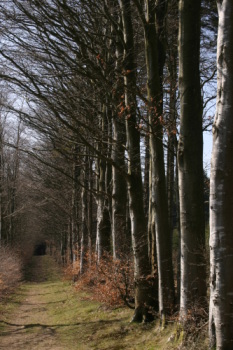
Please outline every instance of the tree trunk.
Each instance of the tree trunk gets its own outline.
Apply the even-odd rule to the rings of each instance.
[[[120,253],[127,252],[129,244],[126,229],[126,215],[127,193],[127,189],[126,182],[125,178],[116,167],[113,167],[113,179],[112,183],[113,187],[112,196],[112,225],[113,247],[113,257],[115,258],[120,257]],[[115,164],[124,172],[126,167],[125,162],[125,126],[122,120],[118,120],[117,115],[113,120],[113,156],[112,158]]]
[[[89,175],[88,186],[89,190],[88,197],[88,243],[89,261],[89,265],[91,265],[92,261],[92,251],[93,231],[93,176],[92,171],[93,161],[90,155],[89,156]]]
[[[177,97],[177,62],[178,52],[177,48],[178,34],[178,0],[174,0],[176,1],[172,1],[170,11],[172,14],[172,18],[169,24],[168,29],[169,33],[168,52],[168,63],[167,63],[169,74],[169,115],[167,123],[168,140],[167,155],[167,186],[168,202],[169,224],[171,232],[171,239],[173,239],[174,218],[175,194],[175,159],[177,140],[176,134],[177,122]]]
[[[154,2],[150,0],[146,0],[147,8],[146,22],[144,26],[145,30],[145,47],[147,71],[147,96],[149,111],[150,137],[151,176],[151,192],[152,218],[154,215],[155,231],[151,233],[156,235],[156,244],[158,275],[159,299],[159,308],[162,318],[165,313],[170,313],[175,301],[174,293],[173,269],[172,264],[172,251],[168,218],[168,211],[166,187],[165,174],[163,144],[163,127],[162,122],[163,118],[162,89],[162,74],[164,62],[162,46],[162,42],[160,34],[161,28],[165,14],[165,9],[161,10],[162,4],[158,3],[157,23],[157,30],[155,24],[155,15]]]
[[[150,158],[149,141],[149,137],[147,134],[144,139],[145,147],[145,156],[144,175],[144,209],[147,220],[148,222],[149,205],[150,201],[149,196],[150,198],[149,182],[150,184]],[[149,135],[149,126],[147,126],[147,132]]]
[[[82,206],[82,220],[81,239],[81,243],[80,262],[80,272],[82,275],[85,271],[88,261],[88,256],[87,258],[88,250],[88,158],[86,153],[83,160],[84,162],[82,174],[83,180],[83,185],[81,198]]]
[[[232,0],[218,1],[219,24],[218,29],[217,58],[217,99],[216,106],[217,110],[213,127],[213,146],[211,164],[210,189],[210,294],[210,312],[209,325],[210,341],[211,347],[221,350],[228,350],[233,349],[233,301],[232,303],[233,289],[232,269],[233,263],[233,234],[232,227],[233,205],[233,164],[232,160],[233,148],[233,80],[233,5]]]
[[[103,158],[99,158],[99,165],[98,170],[99,172],[98,177],[97,209],[97,225],[96,244],[96,248],[98,259],[99,261],[103,255],[104,251],[110,252],[111,249],[110,244],[111,232],[109,212],[107,206],[106,199],[107,195],[106,172],[107,167],[106,166],[106,162]],[[100,142],[100,149],[104,156],[107,156],[107,149],[106,142],[107,144],[106,136],[108,133],[108,123],[106,113],[106,106],[103,106],[102,111],[100,118],[100,124],[102,132],[103,142]]]
[[[16,210],[16,204],[17,206],[16,200],[18,180],[19,175],[20,157],[20,151],[19,149],[21,133],[21,121],[19,121],[17,129],[17,136],[13,159],[12,170],[8,165],[9,173],[10,186],[9,191],[9,224],[8,239],[8,243],[13,244],[13,243],[15,236],[15,219],[14,214]]]
[[[178,244],[176,248],[176,282],[177,286],[176,291],[176,303],[179,304],[180,292],[180,249],[179,208],[178,179],[178,171],[176,155],[177,153],[177,137],[176,133],[177,127],[177,64],[178,51],[177,49],[178,33],[178,0],[171,0],[169,6],[170,20],[167,27],[168,33],[168,60],[167,65],[169,73],[169,116],[167,122],[168,143],[167,144],[167,185],[168,207],[169,222],[172,248],[174,246],[174,242],[173,238],[174,234],[174,225],[176,228]]]
[[[2,121],[0,121],[0,246],[2,245],[3,241],[3,214],[2,216],[3,208],[3,170],[3,128]]]
[[[72,196],[72,211],[71,226],[71,230],[73,247],[72,251],[73,255],[72,261],[75,262],[78,258],[80,246],[79,243],[78,220],[78,209],[79,193],[79,189],[78,182],[80,175],[80,169],[78,165],[78,146],[77,143],[74,147],[73,154],[73,167]]]
[[[204,209],[203,180],[203,150],[202,127],[202,105],[200,85],[199,60],[200,50],[200,18],[201,0],[180,0],[179,7],[180,14],[179,33],[179,82],[181,111],[180,134],[178,149],[179,183],[180,205],[181,241],[181,284],[180,313],[181,319],[186,319],[188,309],[195,304],[203,305],[206,297],[206,269],[204,256],[205,252],[205,232]]]
[[[144,211],[143,202],[143,190],[141,170],[140,151],[140,135],[137,129],[136,110],[136,72],[134,52],[134,35],[131,16],[131,5],[130,0],[121,0],[120,3],[121,8],[125,47],[124,54],[124,72],[125,94],[126,130],[128,161],[128,175],[127,179],[128,183],[129,201],[129,205],[131,224],[132,243],[134,258],[135,297],[135,313],[132,321],[138,322],[142,321],[143,317],[149,318],[148,309],[153,302],[153,295],[151,295],[151,287],[147,278],[150,273],[150,266],[148,254],[147,233],[147,228]]]
[[[126,145],[126,131],[124,118],[121,115],[120,107],[124,101],[123,102],[122,96],[124,93],[124,79],[118,76],[116,83],[116,87],[113,94],[113,100],[115,107],[115,113],[113,117],[113,135],[112,158],[117,167],[113,166],[112,171],[112,230],[113,252],[113,258],[119,258],[121,253],[128,253],[130,245],[131,237],[128,235],[126,222],[127,198],[127,186],[125,176],[123,175],[126,171],[125,153]],[[119,34],[116,34],[116,71],[119,72],[122,68],[122,63],[124,52],[123,44]],[[121,21],[117,17],[118,13],[115,13],[115,20],[119,22],[119,29],[122,29]]]
[[[176,160],[176,169],[175,167],[176,175],[175,189],[176,199],[176,205],[177,229],[177,239],[178,243],[177,250],[177,260],[176,258],[177,263],[176,280],[177,286],[176,301],[177,305],[180,305],[180,298],[181,292],[180,294],[181,282],[180,284],[181,269],[180,264],[181,266],[181,242],[180,223],[180,208],[179,189],[178,171],[178,167],[177,158]],[[177,154],[178,144],[177,140],[176,142],[176,148],[175,146],[176,151],[176,155]]]

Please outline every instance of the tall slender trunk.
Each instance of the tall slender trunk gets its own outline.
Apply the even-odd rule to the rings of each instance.
[[[168,56],[168,61],[167,65],[169,73],[169,117],[167,122],[168,124],[167,131],[168,129],[168,136],[167,159],[167,184],[168,202],[169,222],[171,233],[171,238],[173,237],[174,219],[174,210],[175,188],[175,160],[177,139],[176,135],[177,121],[177,108],[176,104],[177,86],[177,62],[178,52],[177,48],[178,34],[178,0],[176,0],[171,4],[172,8],[169,10],[172,11],[172,19],[169,24],[172,28],[169,33],[170,41],[169,39]]]
[[[154,279],[154,287],[155,285],[154,295],[156,302],[156,310],[158,310],[158,280],[157,263],[156,244],[155,221],[155,217],[154,213],[152,209],[152,162],[150,154],[150,150],[149,137],[147,137],[145,144],[146,148],[145,157],[144,192],[144,207],[145,213],[147,220],[148,246],[148,251],[151,267],[151,272]],[[148,135],[150,129],[148,124]]]
[[[176,282],[177,286],[176,293],[176,303],[179,304],[180,294],[180,249],[179,208],[178,178],[178,171],[176,155],[177,153],[177,137],[176,133],[177,127],[177,92],[178,88],[177,83],[177,71],[178,69],[177,64],[178,52],[177,48],[178,34],[178,6],[179,0],[170,1],[170,21],[168,24],[168,54],[167,65],[169,73],[169,117],[167,121],[168,142],[167,153],[167,185],[168,207],[168,211],[170,231],[172,248],[174,245],[174,225],[176,228],[177,235],[176,239],[178,243],[176,250]]]
[[[169,221],[170,233],[171,243],[173,240],[174,218],[174,202],[175,182],[175,135],[169,135],[168,139],[167,160],[167,187],[168,207],[168,215]]]
[[[107,241],[109,242],[108,251],[112,251],[111,243],[112,235],[112,167],[110,163],[106,162],[105,184],[106,197],[105,202],[106,212],[106,216],[108,224],[108,233],[106,230],[107,236]],[[108,98],[106,98],[106,115],[107,125],[106,129],[107,135],[107,151],[106,149],[107,158],[111,159],[112,151],[112,141],[113,137],[112,132],[112,106],[110,106],[110,103]]]
[[[3,128],[1,120],[0,122],[0,246],[2,245],[3,237],[2,231],[3,231],[2,213],[3,207],[2,209],[3,203],[2,199],[3,185]]]
[[[80,168],[78,164],[78,146],[77,143],[74,147],[73,154],[73,167],[72,196],[72,206],[71,231],[73,247],[72,248],[72,255],[73,253],[72,261],[75,262],[78,258],[80,246],[79,241],[78,220],[78,212],[79,192],[79,188],[78,183],[80,175]]]
[[[210,342],[211,348],[215,348],[219,350],[228,350],[233,349],[233,301],[232,303],[233,289],[232,269],[233,263],[233,235],[232,226],[233,204],[233,164],[232,160],[233,148],[233,80],[233,4],[231,0],[218,1],[219,24],[218,29],[217,56],[217,89],[216,114],[213,129],[213,146],[211,164],[210,187],[210,304],[209,327]]]
[[[19,146],[20,142],[21,126],[21,122],[19,122],[17,130],[17,136],[14,154],[12,169],[9,169],[10,180],[9,201],[9,236],[8,240],[10,244],[13,244],[13,241],[15,237],[15,219],[14,215],[16,208],[17,203],[16,202],[16,198],[19,173],[20,157],[20,153]]]
[[[110,252],[111,248],[110,243],[111,235],[110,230],[110,219],[106,201],[107,194],[106,173],[106,162],[102,157],[99,160],[98,173],[99,171],[98,177],[97,209],[97,223],[96,244],[96,248],[98,259],[99,261],[103,255],[104,251]],[[108,123],[106,113],[106,106],[104,105],[102,109],[102,112],[100,117],[100,121],[103,138],[103,142],[100,142],[100,148],[104,156],[107,156],[106,137],[108,129]]]
[[[156,246],[158,273],[159,301],[159,307],[161,316],[168,312],[170,313],[175,301],[174,294],[174,287],[172,258],[172,251],[168,218],[168,211],[166,187],[163,145],[163,127],[162,122],[163,118],[162,89],[162,78],[164,62],[164,55],[162,47],[161,32],[161,28],[165,14],[165,9],[161,9],[165,3],[158,3],[157,8],[159,11],[156,17],[154,2],[150,0],[146,0],[147,7],[146,22],[144,25],[145,33],[145,47],[147,71],[147,96],[149,111],[150,139],[151,175],[151,194],[152,218],[154,215],[155,231],[151,234],[156,236]],[[157,18],[157,29],[155,25],[155,18]]]
[[[143,316],[148,317],[148,308],[153,302],[153,295],[151,295],[151,287],[147,278],[150,273],[150,266],[148,254],[147,233],[147,228],[144,211],[143,202],[143,190],[141,170],[140,149],[140,135],[137,129],[136,105],[136,70],[134,52],[134,35],[131,14],[131,4],[130,0],[120,0],[125,45],[124,56],[124,72],[125,94],[126,126],[127,149],[128,155],[128,176],[127,178],[128,184],[130,217],[131,221],[132,247],[133,245],[134,263],[135,293],[135,312],[133,320],[138,322],[142,321]]]
[[[113,252],[113,258],[119,258],[122,253],[127,253],[129,250],[131,238],[128,234],[126,221],[127,209],[127,185],[125,177],[123,174],[126,172],[125,151],[126,143],[126,131],[124,118],[121,115],[120,106],[123,102],[122,97],[124,93],[124,79],[120,77],[117,77],[116,88],[114,89],[113,100],[116,107],[114,111],[113,122],[113,135],[112,158],[117,167],[113,166],[112,171],[112,230]],[[122,68],[122,64],[124,52],[122,38],[119,37],[119,33],[116,33],[116,71],[119,72]],[[119,30],[122,29],[122,25],[121,21],[118,17],[118,13],[115,13],[115,20],[118,22]]]
[[[181,111],[180,134],[178,149],[179,183],[180,207],[181,239],[181,286],[180,309],[180,317],[185,320],[187,315],[188,310],[194,303],[203,305],[206,297],[206,269],[204,256],[205,246],[205,231],[204,208],[203,183],[203,148],[202,125],[202,105],[200,85],[199,59],[200,51],[200,18],[201,0],[180,0],[179,7],[180,16],[179,29],[179,82]]]
[[[88,196],[88,244],[89,258],[89,262],[90,266],[92,262],[91,257],[92,259],[92,251],[93,231],[93,176],[92,171],[93,161],[90,155],[89,156],[89,174],[88,187],[89,191]]]
[[[126,216],[127,194],[127,189],[126,182],[125,178],[116,167],[113,167],[113,175],[112,182],[113,186],[112,197],[112,225],[113,247],[113,254],[114,258],[120,257],[120,253],[126,252],[129,245],[126,229]],[[113,141],[114,139],[113,148],[113,160],[116,165],[124,172],[126,166],[125,163],[125,126],[122,120],[118,120],[117,115],[113,120]]]
[[[80,262],[80,273],[83,274],[87,265],[88,261],[87,257],[88,249],[88,158],[87,153],[85,148],[85,153],[86,153],[83,158],[84,166],[83,164],[82,177],[82,185],[83,183],[81,199],[82,207],[82,222],[81,237],[81,241]]]
[[[67,260],[68,264],[73,263],[73,244],[72,227],[72,214],[69,218],[68,231],[67,230],[68,236],[68,249]],[[72,209],[71,210],[72,212]]]
[[[149,186],[150,180],[150,158],[149,141],[149,137],[150,136],[146,135],[144,140],[145,146],[145,155],[144,174],[144,209],[147,220],[148,221],[149,204],[150,200],[149,198],[150,194]],[[147,133],[149,133],[149,126],[147,126]]]

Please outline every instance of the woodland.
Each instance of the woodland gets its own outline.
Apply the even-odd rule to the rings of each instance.
[[[231,158],[233,150],[233,6],[232,0],[17,0],[0,1],[0,262],[0,291],[4,292],[8,282],[13,283],[19,279],[21,266],[27,265],[32,254],[51,254],[64,268],[68,277],[80,288],[88,288],[100,301],[115,305],[125,305],[132,309],[132,322],[144,323],[159,319],[163,328],[173,319],[185,330],[191,322],[197,327],[208,324],[210,349],[233,350],[233,280],[230,272],[233,264],[233,163]],[[203,132],[213,133],[213,146],[210,170],[203,161]]]

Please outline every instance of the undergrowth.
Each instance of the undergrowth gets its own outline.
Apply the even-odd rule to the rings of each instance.
[[[132,257],[122,255],[120,259],[115,259],[109,254],[105,254],[99,262],[96,255],[92,253],[92,256],[85,256],[85,268],[82,274],[80,272],[80,261],[78,260],[68,266],[65,270],[65,277],[68,279],[75,279],[75,286],[77,290],[89,290],[92,299],[100,302],[104,302],[106,305],[113,306],[119,306],[126,305],[131,308],[134,308],[134,292],[133,269]]]
[[[21,280],[23,276],[22,270],[23,264],[19,254],[10,248],[6,246],[1,246],[0,249],[0,299],[1,299],[11,293]]]
[[[94,300],[103,303],[103,307],[110,310],[116,309],[125,305],[134,309],[134,298],[133,265],[132,257],[122,255],[121,259],[114,260],[111,255],[105,254],[101,261],[97,261],[96,255],[86,256],[85,263],[85,271],[82,275],[80,272],[80,261],[78,260],[66,267],[65,274],[66,279],[75,281],[75,287],[78,292],[86,292],[84,300]],[[155,340],[157,336],[157,347],[145,347],[145,349],[171,349],[178,350],[193,349],[204,350],[208,349],[208,311],[200,305],[194,305],[188,312],[186,323],[180,323],[178,312],[168,318],[166,328],[161,328],[159,318],[149,326],[148,326],[152,333],[151,336]]]
[[[29,268],[27,283],[21,285],[19,292],[19,298],[27,298],[28,292],[33,300],[33,305],[38,305],[38,314],[34,308],[28,321],[32,324],[42,323],[45,329],[51,329],[54,336],[58,337],[64,349],[77,350],[91,349],[102,350],[121,350],[125,349],[130,350],[179,350],[183,349],[194,350],[208,350],[206,313],[204,309],[190,310],[188,321],[185,325],[180,323],[178,313],[169,318],[166,327],[162,328],[158,319],[148,324],[139,324],[129,323],[133,312],[128,308],[124,307],[124,297],[133,298],[133,288],[132,261],[128,258],[124,261],[113,261],[106,257],[99,263],[92,257],[91,268],[87,269],[81,276],[78,262],[66,268],[66,279],[76,278],[75,286],[77,293],[69,283],[62,281],[60,268],[50,256],[43,256],[34,258]],[[12,303],[13,309],[17,308],[22,302],[14,296]],[[36,329],[28,327],[25,332],[36,332]],[[7,314],[9,318],[12,313],[7,305]]]

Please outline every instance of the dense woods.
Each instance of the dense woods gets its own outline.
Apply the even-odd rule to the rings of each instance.
[[[232,285],[230,271],[232,263],[233,235],[231,222],[233,181],[231,156],[232,150],[232,95],[233,6],[230,0],[215,1],[197,0],[51,0],[47,1],[25,0],[11,0],[0,3],[0,82],[1,86],[0,115],[0,241],[2,246],[9,245],[29,257],[36,245],[46,242],[47,251],[70,270],[74,281],[94,281],[100,270],[104,270],[106,285],[110,275],[116,276],[114,287],[119,297],[129,306],[133,307],[132,321],[143,322],[159,317],[163,326],[175,312],[183,327],[192,318],[197,322],[210,311],[209,327],[211,348],[226,349],[233,348],[232,323]],[[203,161],[203,132],[211,131],[216,105],[216,113],[213,129],[213,147],[210,182]],[[210,191],[210,231],[208,209]],[[207,283],[210,265],[210,289]]]

